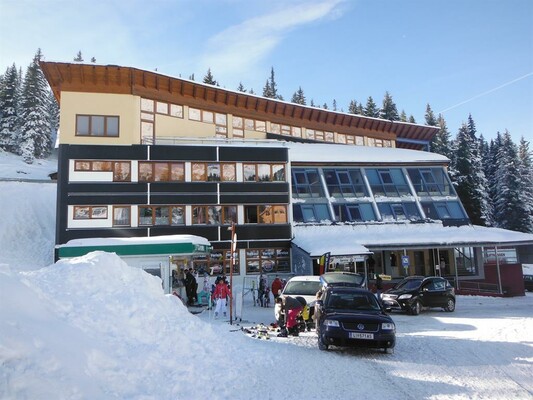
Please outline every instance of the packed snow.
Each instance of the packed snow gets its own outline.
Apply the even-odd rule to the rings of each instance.
[[[511,298],[459,296],[454,314],[432,309],[417,316],[392,313],[397,329],[397,344],[394,354],[385,354],[378,351],[334,348],[326,352],[318,350],[314,331],[306,332],[298,337],[278,338],[273,330],[269,340],[253,338],[243,333],[241,328],[274,322],[273,308],[255,307],[249,293],[244,296],[243,318],[230,324],[227,318],[216,319],[210,310],[192,314],[175,295],[164,295],[159,278],[127,265],[113,253],[94,252],[82,257],[52,263],[55,215],[55,183],[0,182],[0,203],[5,211],[0,232],[0,399],[251,399],[359,399],[533,399],[533,294]],[[242,289],[242,277],[234,277],[235,293]]]

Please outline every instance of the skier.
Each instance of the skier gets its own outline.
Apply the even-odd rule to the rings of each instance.
[[[226,316],[226,302],[229,297],[231,302],[231,292],[229,288],[224,279],[218,279],[218,281],[212,296],[212,299],[216,301],[215,314],[215,318],[218,318],[219,313],[222,311],[224,316]]]
[[[278,336],[281,337],[285,337],[289,334],[295,336],[299,335],[298,329],[297,316],[303,309],[304,304],[302,304],[301,299],[305,304],[305,300],[303,298],[299,299],[289,296],[280,296],[277,301],[281,304],[281,309],[285,315],[285,327],[283,328]]]

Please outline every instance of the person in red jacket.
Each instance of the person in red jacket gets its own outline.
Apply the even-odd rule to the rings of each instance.
[[[218,318],[219,313],[222,311],[224,316],[226,316],[226,304],[227,298],[231,298],[231,292],[228,286],[223,278],[219,278],[214,291],[212,295],[212,299],[216,302],[215,313],[215,318]]]
[[[274,302],[276,302],[276,299],[279,297],[281,289],[282,289],[282,283],[281,279],[277,276],[276,276],[271,285],[272,295],[273,293],[274,298]]]

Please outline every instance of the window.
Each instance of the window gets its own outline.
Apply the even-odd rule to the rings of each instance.
[[[238,137],[244,137],[244,118],[240,117],[233,116],[232,119],[233,132],[233,136]]]
[[[76,136],[86,136],[109,137],[119,137],[119,116],[107,116],[85,115],[76,115]]]
[[[324,197],[324,192],[318,171],[317,169],[312,169],[292,168],[292,188],[293,196],[297,198]]]
[[[130,182],[131,180],[131,165],[130,161],[124,162],[115,161],[114,163],[113,161],[113,181],[116,182]]]
[[[227,137],[227,115],[225,114],[215,113],[215,133],[217,137]]]
[[[233,222],[237,222],[237,206],[192,206],[192,223],[195,225],[201,224],[214,225],[229,225]]]
[[[278,223],[284,224],[288,222],[287,215],[287,209],[285,205],[248,205],[244,206],[245,222],[246,223],[277,224]]]
[[[114,206],[113,209],[113,226],[131,226],[131,210],[130,206]]]
[[[215,124],[215,113],[211,111],[197,109],[195,108],[189,107],[189,119],[195,121],[200,121],[206,123]],[[217,125],[219,121],[221,126],[226,127],[226,115],[222,114],[217,114]]]
[[[333,205],[335,217],[336,221],[341,222],[360,222],[373,221],[377,220],[372,205],[368,203],[361,203],[359,204],[335,204]]]
[[[334,197],[366,197],[369,195],[360,170],[358,169],[324,169],[324,175],[329,194]]]
[[[432,202],[422,201],[421,205],[426,217],[435,220],[442,220],[451,219],[466,220],[467,218],[459,202],[457,201],[446,201]]]
[[[258,181],[262,182],[275,181],[285,181],[285,172],[283,164],[271,164],[267,163],[249,164],[244,163],[243,166],[243,173],[244,181]]]
[[[236,181],[236,165],[233,163],[191,163],[192,175],[192,181],[204,182],[209,181]]]
[[[201,276],[206,273],[210,275],[230,274],[231,256],[231,250],[213,250],[209,256],[201,256],[193,258],[193,263],[194,269]],[[234,257],[234,261],[233,274],[240,274],[239,261],[239,252],[235,252]]]
[[[422,219],[414,202],[412,203],[378,203],[378,208],[380,212],[383,221],[399,220],[409,220],[413,221]]]
[[[455,195],[455,192],[449,180],[444,168],[408,168],[407,170],[408,174],[417,194],[424,196],[444,196]]]
[[[74,160],[74,167],[75,171],[102,171],[109,172],[113,171],[113,165],[111,161],[99,161],[95,160],[91,161],[87,160]]]
[[[392,169],[366,169],[366,173],[372,190],[375,196],[393,197],[402,196],[407,196],[411,194],[405,178],[401,169],[397,168]]]
[[[173,226],[185,224],[185,213],[184,206],[139,206],[139,225],[144,226],[152,226],[171,225]]]
[[[139,182],[147,182],[170,181],[184,181],[185,175],[184,163],[153,162],[139,162]]]
[[[73,220],[99,219],[107,219],[108,211],[107,206],[73,206]]]
[[[271,248],[269,249],[250,249],[246,250],[246,273],[257,274],[261,272],[271,273],[272,272],[290,272],[290,265],[289,250],[280,248]]]
[[[327,204],[293,204],[293,218],[295,222],[306,222],[304,223],[312,222],[331,221],[329,210]]]

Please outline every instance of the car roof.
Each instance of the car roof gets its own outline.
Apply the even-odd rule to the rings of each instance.
[[[331,286],[326,288],[327,291],[342,292],[362,293],[367,294],[374,296],[374,294],[369,290],[364,288],[352,286]]]
[[[349,286],[360,287],[365,283],[365,278],[363,275],[356,273],[339,271],[337,272],[328,272],[321,275],[320,279],[325,285],[330,286]]]
[[[295,276],[289,279],[289,281],[320,281],[320,277],[315,275],[301,275],[299,276]]]

